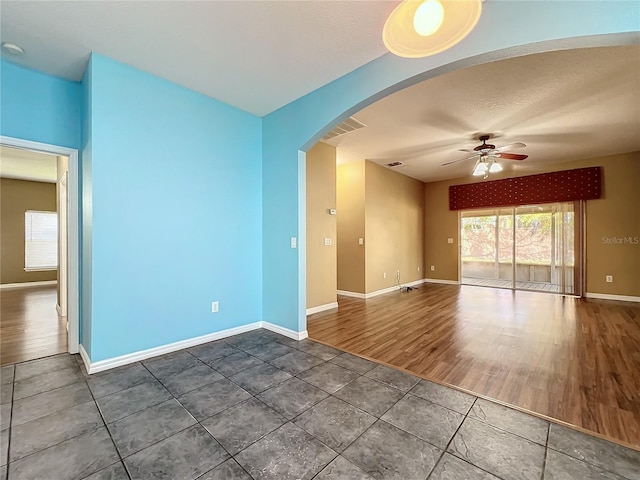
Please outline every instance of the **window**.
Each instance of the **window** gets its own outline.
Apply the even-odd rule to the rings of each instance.
[[[56,212],[25,211],[25,271],[31,271],[50,270],[57,269],[58,265],[58,218]]]

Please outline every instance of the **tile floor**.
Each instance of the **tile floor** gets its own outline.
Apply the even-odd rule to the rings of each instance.
[[[297,342],[262,329],[87,377],[78,356],[61,355],[1,368],[1,479],[92,480],[146,479],[199,480],[376,479],[420,480],[493,479],[541,480],[640,479],[640,453],[418,378],[308,340]]]

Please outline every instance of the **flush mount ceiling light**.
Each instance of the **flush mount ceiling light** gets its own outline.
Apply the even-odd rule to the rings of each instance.
[[[6,42],[5,42],[1,44],[2,49],[6,52],[12,55],[18,56],[24,54],[24,50],[19,46],[15,44]]]
[[[482,6],[482,0],[403,0],[391,13],[385,23],[383,30],[383,42],[389,51],[401,57],[414,58],[429,56],[444,51],[459,42],[470,33],[477,23],[480,17]]]

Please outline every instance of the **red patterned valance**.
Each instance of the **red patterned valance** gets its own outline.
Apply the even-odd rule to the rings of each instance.
[[[450,210],[456,210],[489,207],[502,207],[594,199],[599,198],[601,193],[601,166],[584,168],[539,174],[478,183],[449,186]]]

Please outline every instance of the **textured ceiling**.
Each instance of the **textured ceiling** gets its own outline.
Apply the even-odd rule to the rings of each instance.
[[[51,183],[55,183],[57,179],[57,156],[26,150],[13,148],[4,146],[0,146],[0,177]]]
[[[386,53],[381,37],[381,31],[386,17],[399,1],[61,1],[4,1],[0,3],[0,34],[2,42],[11,42],[20,45],[27,52],[21,57],[2,56],[25,66],[77,81],[82,77],[90,52],[94,51],[261,116],[278,108]]]
[[[528,146],[512,152],[530,155],[524,162],[500,160],[505,169],[525,173],[546,164],[634,151],[640,151],[640,46],[626,46],[560,51],[519,57],[463,69],[431,79],[385,98],[353,115],[368,126],[326,142],[338,147],[339,155],[354,159],[368,159],[380,164],[401,161],[407,164],[395,170],[423,181],[431,181],[469,176],[475,160],[466,160],[444,167],[440,164],[469,156],[457,149],[472,148],[480,143],[476,140],[479,134],[490,133],[496,136],[491,142],[497,146],[523,141]]]

